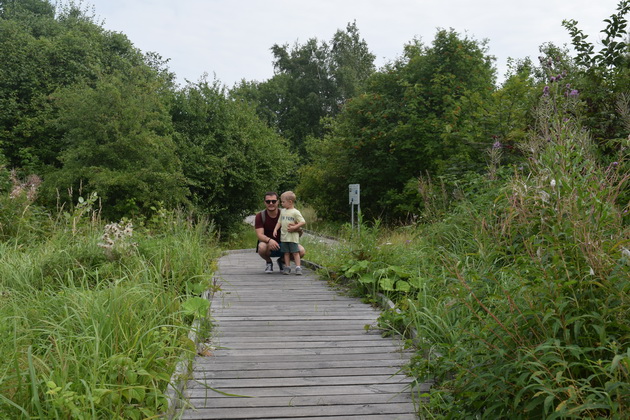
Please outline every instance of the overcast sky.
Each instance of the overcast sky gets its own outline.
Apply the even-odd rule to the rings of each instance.
[[[312,38],[328,42],[338,29],[344,29],[353,20],[374,55],[377,68],[401,55],[404,45],[416,37],[428,46],[433,41],[437,28],[451,29],[479,40],[489,39],[489,53],[497,58],[496,64],[500,78],[505,72],[508,57],[537,59],[540,44],[551,42],[559,46],[570,45],[570,36],[561,23],[563,19],[576,19],[579,28],[589,35],[588,40],[599,46],[605,24],[603,20],[616,12],[618,0],[322,0],[84,0],[83,5],[92,5],[98,21],[102,21],[106,29],[126,34],[136,47],[144,52],[153,51],[170,60],[169,67],[177,76],[178,82],[195,81],[205,72],[229,87],[242,79],[263,81],[273,76],[271,47],[275,44],[301,44]]]

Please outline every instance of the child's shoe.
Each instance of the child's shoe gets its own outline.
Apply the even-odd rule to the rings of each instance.
[[[302,270],[301,266],[297,266],[295,269],[295,274],[298,275],[302,275]]]
[[[272,273],[273,271],[273,263],[271,262],[267,262],[266,264],[265,273]]]
[[[285,275],[289,275],[291,272],[291,268],[289,266],[285,266],[283,269],[282,273]]]

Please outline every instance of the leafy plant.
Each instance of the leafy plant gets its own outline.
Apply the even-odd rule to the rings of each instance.
[[[458,255],[443,254],[442,258],[451,275],[449,291],[465,321],[467,334],[439,350],[441,356],[433,366],[424,366],[423,371],[437,374],[442,383],[438,391],[446,412],[490,417],[531,418],[587,418],[616,417],[628,409],[630,380],[625,364],[630,329],[618,321],[630,313],[625,297],[630,269],[622,260],[619,247],[628,241],[628,231],[622,222],[622,209],[616,206],[617,196],[627,185],[629,176],[599,165],[588,135],[578,124],[575,95],[546,89],[538,111],[539,133],[523,146],[529,156],[529,176],[522,177],[516,173],[490,219],[484,218],[482,228],[472,238],[478,245],[476,256],[463,259]],[[476,261],[496,256],[486,251],[493,242],[503,249],[499,264],[479,265]],[[433,345],[443,341],[432,333]],[[427,330],[419,321],[418,327]]]
[[[206,317],[210,304],[209,300],[198,297],[192,297],[183,302],[182,307],[185,314],[192,316],[196,318],[202,318]]]

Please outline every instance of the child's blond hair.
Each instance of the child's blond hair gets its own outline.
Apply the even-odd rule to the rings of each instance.
[[[283,193],[282,192],[281,199],[289,200],[295,203],[296,199],[296,196],[294,192],[290,191],[287,191]]]

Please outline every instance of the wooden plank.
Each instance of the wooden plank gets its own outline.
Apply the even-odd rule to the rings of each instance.
[[[354,385],[402,384],[408,384],[412,382],[412,379],[402,375],[393,376],[389,375],[379,375],[346,377],[342,376],[332,377],[315,377],[283,378],[269,377],[261,379],[258,378],[254,379],[245,378],[241,379],[224,379],[206,378],[205,383],[212,388],[220,390],[224,388],[244,388],[267,387],[290,387],[313,386]],[[205,378],[196,378],[189,381],[189,388],[197,388],[205,386],[197,383],[196,380]]]
[[[386,360],[382,359],[374,360],[367,360],[363,359],[338,361],[339,360],[323,361],[277,361],[271,362],[239,361],[225,360],[222,358],[205,358],[196,360],[194,370],[197,371],[210,371],[214,372],[231,371],[260,370],[276,370],[281,368],[288,369],[297,369],[301,368],[305,369],[322,368],[320,369],[342,368],[381,367],[387,367],[398,368],[408,361],[402,359],[394,360]],[[210,359],[208,362],[204,359]]]
[[[322,298],[329,297],[336,301],[350,299],[357,301],[356,299],[336,291],[323,289],[319,286],[299,287],[295,285],[280,286],[276,284],[255,285],[249,284],[243,284],[236,282],[231,284],[222,284],[218,285],[219,289],[215,296],[218,302],[224,299],[231,299],[246,298],[249,300],[255,300],[258,295],[254,292],[259,292],[271,297],[279,297],[278,293],[284,289],[285,293],[298,299],[303,300],[310,297],[317,297]],[[311,296],[304,295],[300,296],[298,292],[302,292],[306,289],[314,294]],[[291,292],[295,289],[295,293]]]
[[[328,415],[358,415],[385,414],[389,415],[402,414],[407,414],[415,409],[412,403],[391,403],[389,404],[369,404],[325,406],[325,405],[312,406],[264,407],[244,407],[237,410],[229,408],[225,408],[189,410],[182,416],[182,420],[205,419],[205,420],[218,419],[271,419],[294,418],[308,416],[317,416],[324,417]]]
[[[414,414],[395,414],[377,415],[361,414],[359,415],[329,416],[325,416],[325,420],[417,420],[417,416]],[[322,419],[321,415],[316,417],[300,417],[300,420],[320,420]]]
[[[223,371],[193,370],[193,377],[196,379],[204,378],[219,379],[246,379],[273,378],[305,378],[322,377],[359,376],[364,377],[371,376],[396,375],[398,370],[387,367],[346,367],[326,368],[318,367],[312,368],[290,369],[282,367],[277,369],[251,370],[235,371]]]
[[[305,342],[300,340],[290,340],[286,338],[280,338],[275,341],[264,341],[260,342],[256,341],[246,341],[248,342],[226,340],[218,341],[223,349],[242,349],[246,350],[267,349],[276,349],[281,346],[284,349],[301,349],[305,348],[314,349],[318,349],[322,348],[327,349],[342,348],[346,349],[358,347],[362,348],[379,347],[383,347],[383,350],[396,351],[400,348],[394,343],[376,339],[371,340],[353,341],[349,340],[337,341],[333,340],[325,341],[309,341]]]
[[[286,308],[282,310],[254,309],[240,309],[236,308],[232,311],[228,312],[224,310],[212,312],[212,317],[217,320],[244,319],[252,320],[257,319],[270,319],[274,320],[292,318],[304,320],[315,319],[341,319],[350,320],[354,319],[369,320],[374,320],[377,318],[373,313],[365,311],[331,310],[320,310],[304,308]],[[304,311],[309,311],[308,315]]]
[[[297,319],[277,319],[273,320],[261,319],[250,319],[244,320],[237,317],[232,319],[226,319],[222,317],[219,319],[215,318],[216,322],[222,321],[217,327],[218,329],[227,328],[233,328],[239,326],[245,326],[250,328],[281,327],[286,330],[292,327],[302,327],[326,329],[335,329],[348,328],[356,333],[360,331],[364,330],[365,325],[373,325],[374,321],[365,323],[363,319],[351,322],[346,319],[313,319],[309,320]]]
[[[343,354],[348,355],[353,354],[358,355],[375,354],[382,355],[384,349],[380,348],[346,348],[342,349],[332,348],[320,348],[316,349],[312,348],[294,349],[285,349],[281,348],[273,349],[256,349],[252,350],[244,349],[224,349],[220,348],[213,351],[214,357],[219,357],[227,355],[241,357],[249,357],[259,355],[275,356],[276,357],[281,358],[292,355],[308,355],[312,356],[325,355],[339,355]]]
[[[337,405],[360,404],[378,404],[397,403],[401,402],[406,403],[413,402],[409,393],[400,393],[398,394],[369,394],[347,395],[337,395],[278,397],[266,397],[244,398],[221,396],[223,397],[207,398],[203,397],[199,398],[191,399],[191,403],[197,408],[227,408],[262,407],[295,406]]]
[[[250,296],[230,297],[225,299],[219,304],[213,305],[213,310],[218,310],[231,308],[250,309],[276,308],[280,310],[289,307],[303,309],[306,307],[314,307],[316,310],[318,305],[323,307],[338,308],[353,308],[364,311],[373,313],[378,317],[379,311],[371,306],[362,304],[357,307],[357,300],[353,304],[345,300],[333,299],[335,296],[318,295],[310,291],[297,291],[294,293],[286,293],[282,296],[277,296],[275,293],[265,296],[266,292],[261,290],[261,293]],[[264,299],[264,303],[260,301]]]
[[[283,310],[240,310],[236,309],[236,315],[234,312],[216,311],[212,313],[212,318],[218,321],[238,319],[247,320],[276,320],[290,318],[297,320],[332,319],[353,320],[365,320],[374,321],[376,318],[371,312],[351,311],[352,315],[348,315],[348,310],[312,310],[307,314],[304,313],[305,309],[288,308]]]
[[[303,312],[307,311],[319,313],[324,312],[341,312],[348,313],[349,309],[353,313],[366,313],[377,317],[378,313],[371,308],[348,306],[347,304],[337,305],[332,304],[322,301],[318,301],[314,303],[304,304],[305,303],[295,304],[263,305],[258,304],[254,305],[247,305],[235,304],[227,306],[224,308],[213,308],[213,312],[217,314],[228,313],[237,310],[241,313],[260,313],[261,311],[265,313]]]
[[[301,337],[306,340],[318,338],[320,334],[330,337],[342,337],[351,336],[357,333],[357,328],[351,329],[347,327],[339,327],[334,329],[330,328],[326,329],[325,327],[317,328],[310,326],[301,330],[287,332],[285,327],[281,326],[269,326],[257,328],[242,325],[232,324],[232,327],[228,331],[225,326],[215,329],[212,340],[216,342],[226,338],[229,339],[235,338],[250,339],[263,336],[272,339],[279,337]],[[371,331],[365,335],[368,337],[381,336],[378,332],[373,333]],[[365,327],[361,326],[362,330]]]
[[[311,329],[299,331],[292,331],[290,336],[288,336],[285,327],[268,327],[264,329],[264,337],[272,340],[281,337],[300,337],[306,340],[319,338],[319,334],[327,334],[326,337],[340,336],[352,338],[352,334],[356,334],[356,329],[325,329],[321,330],[317,329]],[[235,326],[228,330],[219,327],[216,331],[220,331],[220,335],[216,334],[213,339],[219,341],[225,338],[240,338],[244,339],[260,337],[262,329],[254,329],[248,326]],[[365,334],[368,337],[376,335],[380,336],[380,332],[371,331]]]
[[[299,341],[304,343],[308,342],[331,341],[337,340],[341,338],[345,341],[372,341],[380,339],[380,335],[374,334],[368,334],[352,335],[352,330],[350,330],[349,334],[337,335],[311,335],[310,336],[298,335],[293,331],[280,331],[283,341]],[[278,337],[266,334],[263,336],[252,336],[242,335],[226,336],[223,334],[215,338],[217,342],[242,343],[261,343],[268,342],[273,343],[278,341]]]
[[[323,420],[321,419],[330,420],[417,420],[416,414],[391,414],[381,415],[359,414],[360,415],[329,416],[323,417],[319,416],[315,417],[300,417],[300,420]]]
[[[308,355],[302,355],[298,356],[294,355],[283,357],[289,360],[287,363],[307,363],[308,361],[325,366],[330,363],[339,363],[343,362],[358,363],[363,360],[372,361],[379,361],[382,363],[390,363],[394,366],[398,366],[401,363],[407,363],[409,359],[391,359],[383,361],[378,355],[378,353],[369,354],[364,357],[360,355],[335,355],[335,357],[329,358],[319,358],[314,362],[312,356]],[[275,363],[279,361],[276,355],[259,355],[246,358],[235,358],[227,357],[225,362],[228,366],[233,363],[237,364],[242,363],[250,363],[254,365],[262,363]],[[204,369],[202,366],[200,369]]]
[[[293,318],[293,322],[300,320],[307,321],[332,321],[336,320],[345,321],[370,321],[374,319],[370,316],[341,314],[337,315],[319,315],[315,314],[313,315],[309,314],[307,315],[303,315],[298,318],[294,316]],[[278,315],[260,316],[245,316],[236,315],[232,316],[226,316],[216,317],[217,321],[281,321],[286,320],[287,317]]]
[[[300,396],[352,395],[373,395],[380,394],[395,395],[408,392],[409,384],[374,384],[372,385],[340,385],[318,386],[313,385],[300,387],[274,387],[236,388],[224,387],[219,390],[213,389],[207,386],[199,386],[188,390],[189,398],[251,398],[274,397],[285,397],[292,398]],[[238,395],[242,397],[233,397],[228,395]],[[421,391],[428,388],[420,387]]]
[[[372,360],[409,361],[409,353],[389,353],[386,358],[382,353],[353,354],[341,353],[337,354],[319,355],[315,358],[309,354],[305,354],[285,355],[280,359],[275,355],[260,354],[256,355],[248,355],[247,357],[239,358],[231,356],[229,357],[225,356],[213,357],[213,359],[219,359],[222,361],[236,361],[241,362],[246,361],[254,363],[269,362],[304,362],[315,361],[319,362],[340,361],[356,361],[365,360],[370,361]],[[199,357],[195,358],[195,364],[198,363]]]

